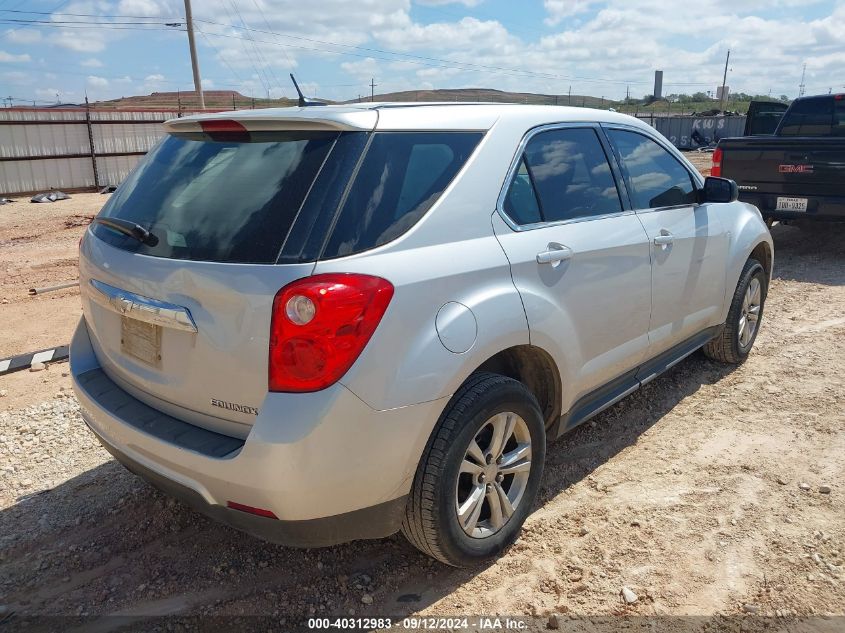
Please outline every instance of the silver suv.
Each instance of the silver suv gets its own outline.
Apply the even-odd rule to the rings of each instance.
[[[677,150],[645,124],[624,115],[587,109],[481,104],[364,104],[211,114],[169,121],[166,136],[115,192],[81,242],[80,273],[84,314],[72,342],[70,368],[86,422],[104,446],[131,471],[227,524],[275,542],[307,547],[389,535],[400,529],[415,546],[449,565],[464,566],[493,557],[514,541],[537,496],[547,443],[611,405],[698,349],[728,364],[744,361],[758,332],[773,262],[772,240],[756,208],[738,201],[735,183],[701,176]]]

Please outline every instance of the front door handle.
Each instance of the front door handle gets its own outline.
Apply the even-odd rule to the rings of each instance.
[[[672,244],[674,240],[674,236],[669,232],[664,230],[658,235],[654,237],[653,241],[655,245],[662,246],[667,246]]]
[[[565,260],[570,259],[573,255],[573,251],[567,247],[557,243],[549,243],[547,247],[548,249],[537,254],[536,261],[540,264],[555,264]]]

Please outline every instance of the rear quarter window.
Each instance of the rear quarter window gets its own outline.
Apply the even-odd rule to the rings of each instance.
[[[379,132],[374,134],[346,198],[342,205],[334,228],[321,258],[332,258],[354,254],[382,245],[400,236],[414,226],[439,198],[472,154],[483,136],[481,132]]]

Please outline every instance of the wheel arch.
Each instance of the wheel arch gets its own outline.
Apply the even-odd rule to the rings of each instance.
[[[772,249],[769,243],[764,240],[758,243],[751,251],[749,258],[754,258],[762,264],[768,281],[771,281],[771,278],[773,270],[773,254]]]
[[[727,317],[731,300],[745,263],[751,258],[758,259],[763,267],[769,282],[773,271],[774,248],[771,236],[756,208],[744,203],[739,203],[732,205],[726,205],[720,218],[731,236],[731,241],[726,271],[726,278],[724,302],[720,319],[722,323]]]
[[[480,372],[498,373],[523,383],[537,399],[543,416],[547,430],[559,420],[561,414],[562,392],[562,383],[559,370],[551,355],[540,347],[528,344],[524,344],[503,349],[487,359],[472,371],[470,375]]]

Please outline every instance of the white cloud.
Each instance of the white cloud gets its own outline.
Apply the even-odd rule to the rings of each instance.
[[[86,83],[89,87],[96,88],[104,88],[108,87],[109,83],[108,79],[101,77],[93,75],[89,75],[86,79]]]
[[[374,58],[369,57],[358,61],[341,63],[341,68],[347,73],[360,80],[368,80],[379,75],[379,64]]]
[[[17,55],[8,53],[4,51],[0,50],[0,63],[4,62],[8,63],[21,62],[27,62],[31,61],[30,54],[19,54]]]
[[[574,16],[587,12],[595,5],[600,3],[596,0],[544,0],[544,6],[549,16],[545,19],[546,24],[553,26],[558,24],[565,19]]]
[[[81,61],[81,66],[86,67],[103,67],[104,64],[99,60],[95,58],[89,58]]]
[[[7,83],[22,86],[26,86],[35,83],[35,78],[32,73],[27,73],[19,71],[9,71],[0,73],[0,77]]]
[[[470,7],[478,6],[484,0],[416,0],[417,4],[432,6],[437,6],[451,4],[461,4]]]
[[[146,17],[167,16],[181,15],[184,11],[184,7],[179,11],[174,11],[171,2],[151,0],[121,0],[118,4],[116,13],[120,15],[129,15]]]
[[[87,53],[95,53],[103,51],[106,47],[105,34],[105,30],[87,29],[54,29],[58,32],[49,40],[51,44],[76,52]]]
[[[11,29],[6,31],[3,38],[9,42],[20,44],[31,44],[41,41],[42,37],[41,32],[33,29]]]

